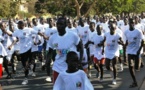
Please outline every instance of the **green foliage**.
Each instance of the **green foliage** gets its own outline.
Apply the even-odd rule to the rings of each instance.
[[[42,14],[47,12],[47,7],[48,3],[47,5],[48,1],[49,0],[39,0],[35,3],[35,7],[34,5],[36,13],[41,13]]]
[[[22,11],[18,11],[19,18],[25,18],[33,16],[32,15],[31,13],[27,13]]]
[[[9,17],[13,17],[18,13],[19,7],[17,2],[12,2],[11,0],[10,4],[9,13]]]
[[[0,17],[5,17],[3,18],[8,17],[12,17],[16,15],[18,11],[18,7],[17,3],[12,1],[13,0],[1,0],[0,3]]]
[[[103,1],[100,0],[97,4],[95,8],[98,8],[98,12],[102,13],[103,11],[103,13],[107,12],[111,12],[115,14],[123,12],[128,12],[128,13],[132,12],[139,13],[143,11],[145,11],[144,7],[145,9],[145,4],[144,0],[101,0]]]
[[[145,11],[145,1],[143,0],[97,0],[98,1],[94,4],[92,3],[96,0],[78,0],[77,1],[80,6],[82,3],[82,7],[80,7],[80,9],[81,15],[85,15],[89,9],[89,14],[101,14],[108,13],[112,12],[114,14],[118,14],[124,12],[129,12],[127,13],[134,12],[139,13],[143,11]],[[40,13],[41,14],[49,12],[50,13],[55,15],[65,13],[66,15],[75,16],[77,15],[77,12],[75,0],[38,0],[35,4],[35,9],[36,13]],[[90,8],[90,6],[92,6],[93,4],[93,8]]]

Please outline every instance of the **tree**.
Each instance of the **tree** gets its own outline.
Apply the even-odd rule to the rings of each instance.
[[[1,14],[0,12],[0,17],[12,17],[16,15],[18,11],[18,6],[16,2],[9,0],[1,0],[0,6],[0,10]]]
[[[28,12],[34,15],[35,13],[35,4],[37,0],[28,0],[27,2]]]
[[[98,1],[96,0],[38,0],[35,4],[35,8],[37,13],[41,13],[42,14],[48,12],[54,14],[58,14],[56,13],[60,14],[62,13],[65,14],[63,13],[67,14],[65,15],[76,16],[77,13],[77,17],[86,16],[88,15],[90,11],[96,3]],[[85,10],[81,7],[83,7],[87,6],[87,8],[85,8]],[[80,11],[84,10],[83,11],[83,12]]]
[[[0,13],[1,11],[0,16],[3,17],[7,17],[9,14],[8,10],[9,11],[10,4],[6,1],[8,0],[1,0],[0,7]]]
[[[9,16],[9,17],[13,17],[18,13],[19,7],[18,3],[16,2],[10,1]]]
[[[35,7],[34,5],[36,13],[42,13],[42,14],[47,12],[47,5],[49,4],[46,4],[50,1],[46,0],[39,0],[35,3]]]
[[[124,12],[129,12],[127,13],[134,12],[139,13],[143,11],[144,11],[145,5],[145,4],[144,0],[99,0],[101,1],[97,2],[97,4],[94,8],[96,9],[98,13],[102,13],[111,12],[114,14],[118,14]]]
[[[145,11],[144,8],[145,8],[145,4],[144,0],[38,0],[35,4],[35,6],[36,12],[41,14],[49,12],[50,13],[55,15],[60,14],[61,14],[65,13],[66,15],[73,16],[77,16],[78,18],[82,16],[87,17],[85,16],[89,16],[93,11],[93,15],[94,13],[99,14],[110,13],[110,12],[114,14],[118,14],[124,12],[134,12],[139,13],[143,11]]]

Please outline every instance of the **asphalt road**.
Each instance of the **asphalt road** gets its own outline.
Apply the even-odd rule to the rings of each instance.
[[[140,72],[136,72],[136,76],[138,83],[138,87],[134,88],[132,88],[130,89],[129,86],[132,82],[132,79],[129,72],[128,67],[129,66],[124,66],[124,71],[122,72],[118,72],[117,79],[117,83],[116,85],[112,85],[112,79],[109,72],[105,69],[105,66],[104,69],[104,81],[100,83],[98,79],[97,79],[95,75],[96,75],[96,71],[93,67],[91,70],[92,76],[90,79],[93,85],[95,90],[135,90],[140,90],[140,86],[142,85],[143,80],[145,76],[145,66],[143,69],[142,67]],[[30,76],[29,78],[29,82],[28,85],[21,85],[23,78],[24,80],[24,75],[22,67],[20,62],[18,62],[17,69],[17,73],[12,75],[13,77],[13,79],[8,79],[10,80],[4,79],[6,76],[5,72],[3,77],[0,81],[0,82],[2,85],[3,90],[52,90],[53,86],[53,84],[51,83],[46,82],[45,79],[47,77],[46,75],[46,71],[40,71],[42,70],[38,67],[37,66],[36,73],[37,76],[35,77]]]

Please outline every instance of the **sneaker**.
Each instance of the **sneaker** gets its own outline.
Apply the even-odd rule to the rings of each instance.
[[[28,80],[29,79],[25,78],[22,83],[22,85],[24,85],[28,84]]]
[[[115,85],[116,85],[116,81],[117,80],[113,79],[112,84]]]
[[[35,77],[36,77],[36,75],[33,71],[32,76]]]
[[[122,73],[123,69],[123,64],[120,64],[120,70]]]
[[[49,76],[45,79],[47,82],[51,82],[52,81],[50,76]]]
[[[29,70],[29,74],[27,75],[32,75],[33,73],[33,71],[31,70]]]
[[[34,65],[31,64],[30,67],[31,70],[33,70]]]
[[[91,72],[88,73],[88,78],[91,78],[92,74],[91,76]]]
[[[42,66],[46,65],[44,64],[46,63],[42,62]]]
[[[137,72],[141,71],[139,70],[141,69],[136,69]]]
[[[138,86],[139,85],[135,82],[136,83],[132,83],[129,87],[129,88],[133,88]]]
[[[6,79],[11,79],[12,78],[11,75],[7,75]]]
[[[93,66],[91,65],[89,65],[89,67],[91,70]]]
[[[53,60],[51,63],[51,67],[53,64]]]
[[[97,72],[96,75],[97,78],[100,78],[100,72]]]

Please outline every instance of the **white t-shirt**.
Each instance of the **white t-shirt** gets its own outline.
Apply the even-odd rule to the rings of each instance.
[[[135,29],[139,30],[143,32],[144,32],[144,26],[141,24],[139,23],[135,25]]]
[[[45,31],[43,25],[39,24],[39,25],[33,27],[34,30],[38,32],[44,33]],[[41,38],[41,44],[38,46],[42,46],[44,42],[44,38],[43,37],[39,35]]]
[[[78,33],[78,34],[80,37],[83,43],[84,46],[88,41],[89,39],[89,27],[88,26],[84,26],[84,27],[79,26],[77,27]]]
[[[95,57],[99,60],[100,60],[106,56],[102,55],[102,51],[103,47],[99,47],[98,44],[100,44],[100,41],[101,43],[104,39],[104,34],[99,35],[96,33],[93,38],[92,41],[93,43],[94,41],[95,48],[94,53],[94,57]]]
[[[128,45],[126,51],[127,54],[132,54],[136,55],[138,50],[139,50],[139,48],[141,44],[140,44],[144,37],[143,38],[143,34],[140,30],[136,30],[136,29],[132,31],[128,30],[125,32],[126,40],[128,40]]]
[[[95,47],[95,45],[91,44],[89,44],[90,56],[94,55]],[[89,41],[92,41],[94,36],[97,32],[96,31],[92,32],[90,30],[89,37]]]
[[[32,45],[32,40],[31,35],[33,34],[37,34],[38,32],[31,28],[25,28],[22,30],[18,30],[14,31],[13,35],[14,37],[18,37],[19,41],[20,48],[19,53],[21,54],[26,52],[31,49]]]
[[[66,32],[73,32],[77,34],[78,33],[76,29],[76,28],[73,27],[71,28],[66,27]]]
[[[57,32],[57,28],[55,27],[51,27],[53,28],[47,28],[45,31],[45,35],[49,37],[55,33]]]
[[[117,27],[116,32],[117,33],[121,36],[121,39],[123,37],[123,33],[121,29]],[[123,46],[121,45],[119,45],[119,50],[122,50],[123,48]]]
[[[94,90],[94,89],[91,83],[87,77],[87,76],[84,71],[80,70],[76,71],[78,72],[72,73],[67,73],[66,71],[59,74],[57,79],[53,87],[53,90]]]
[[[94,22],[96,25],[96,20],[94,19],[92,19],[91,22]]]
[[[118,22],[117,20],[117,25],[120,29],[123,25],[124,27],[124,21],[123,20],[119,20]]]
[[[55,58],[55,60],[52,68],[53,70],[58,72],[59,73],[63,71],[67,70],[66,57],[67,53],[70,51],[76,51],[76,45],[78,45],[80,40],[80,38],[75,34],[70,32],[66,32],[63,36],[61,36],[57,33],[53,34],[50,38],[49,40],[49,44],[50,48],[55,49],[57,54]]]
[[[119,56],[119,46],[118,41],[121,36],[117,33],[116,33],[113,35],[109,34],[111,33],[109,32],[105,34],[106,40],[105,53],[105,57],[111,59],[112,59],[116,56],[120,57]]]
[[[145,24],[145,18],[143,18],[142,20],[141,18],[141,23],[144,24]]]
[[[0,36],[2,36],[2,32],[3,33],[1,29],[0,30]]]
[[[16,41],[16,37],[11,37],[6,34],[3,35],[4,40],[3,41],[3,45],[5,49],[8,54],[8,55],[12,55],[14,51],[14,47],[13,45],[10,51],[8,48],[12,43],[15,39]],[[12,32],[7,30],[7,32],[12,33]]]
[[[19,40],[15,43],[14,48],[14,50],[17,51],[21,50],[20,49],[20,44]],[[14,32],[20,29],[16,28],[15,27]]]
[[[100,24],[103,28],[103,33],[111,32],[110,31],[110,30],[107,23],[102,23]]]
[[[45,30],[49,27],[49,24],[45,23],[43,24],[38,24],[43,27],[44,31]]]
[[[32,45],[31,52],[39,51],[38,50],[38,45],[34,45],[34,42],[37,43],[40,41],[41,37],[39,35],[33,34],[32,34],[31,38],[32,36]]]
[[[101,22],[96,22],[96,26],[101,25]]]
[[[4,39],[0,34],[0,42],[4,40]]]
[[[126,43],[125,31],[128,30],[129,30],[129,25],[125,25],[121,27],[121,31],[123,32],[122,37],[124,43]]]
[[[0,55],[4,56],[2,57],[7,56],[7,53],[2,43],[0,41]]]
[[[56,33],[57,33],[57,28],[55,27],[51,27],[53,28],[47,28],[45,31],[45,35],[50,38],[50,36],[51,36]],[[50,49],[49,48],[49,43],[48,45],[49,40],[50,39],[46,40],[47,43],[46,50]]]

